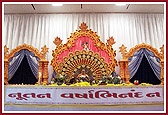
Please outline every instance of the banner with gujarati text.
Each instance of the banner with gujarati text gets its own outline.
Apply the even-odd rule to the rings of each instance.
[[[149,86],[151,87],[138,87],[130,88],[132,87],[114,88],[10,88],[6,88],[5,101],[5,103],[17,103],[38,104],[115,104],[136,103],[162,103],[163,101],[163,88],[161,87],[153,87]]]

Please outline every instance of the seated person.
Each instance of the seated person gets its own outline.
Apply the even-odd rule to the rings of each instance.
[[[84,69],[80,72],[82,73],[78,75],[77,78],[84,77],[82,78],[87,78],[90,77],[86,74],[85,73],[85,69]]]

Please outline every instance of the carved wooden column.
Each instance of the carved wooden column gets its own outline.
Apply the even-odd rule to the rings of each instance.
[[[162,60],[160,61],[161,67],[161,77],[160,75],[161,81],[161,85],[164,85],[164,61]]]
[[[127,84],[131,83],[129,82],[130,76],[128,66],[129,61],[125,61],[125,74],[126,84]]]
[[[43,73],[44,71],[43,76],[43,83],[49,84],[48,83],[48,65],[49,61],[43,61],[44,66],[44,70]]]
[[[164,85],[164,43],[161,48],[160,46],[160,48],[161,52],[160,50],[161,58],[161,62],[160,60],[161,68],[161,76],[160,74],[161,81],[161,85]]]
[[[48,65],[49,61],[46,61],[46,55],[48,51],[49,47],[48,49],[45,44],[44,47],[40,48],[42,49],[41,53],[42,55],[41,56],[41,60],[39,62],[39,72],[43,73],[42,74],[42,76],[40,80],[42,83],[47,83],[48,85],[48,80],[47,82],[48,78]],[[44,64],[44,69],[43,67]]]
[[[125,80],[127,85],[128,84],[131,82],[129,82],[130,76],[128,66],[129,61],[123,60],[124,61],[119,61],[120,68],[119,73],[119,74],[124,82]]]
[[[6,44],[4,47],[4,85],[8,85],[8,80],[7,82],[8,76],[8,68],[9,60],[8,62],[9,50],[8,52],[9,48],[7,48]]]
[[[8,67],[9,61],[6,61],[5,59],[4,64],[4,84],[7,85],[8,83],[7,78],[8,80]]]
[[[43,63],[44,62],[40,60],[39,62],[38,60],[39,64],[39,70],[38,75],[38,80],[37,84],[41,84],[43,75],[42,67]],[[39,77],[39,73],[41,73],[41,77],[40,75]],[[39,78],[40,77],[40,80]]]
[[[123,65],[124,69],[123,67],[124,73],[124,78],[127,84],[131,83],[129,81],[130,76],[128,68],[128,61],[129,63],[127,56],[126,57],[127,53],[125,52],[127,52],[126,48],[128,47],[125,47],[122,43],[122,46],[118,48],[120,49],[119,52],[121,52],[123,59],[122,57],[122,61],[124,64],[123,63],[124,67]],[[121,71],[122,71],[122,70],[121,69]]]
[[[124,72],[125,67],[124,69],[125,63],[124,62],[126,61],[119,61],[119,67],[120,65],[119,72],[119,76],[121,76],[121,78],[124,82],[125,78],[125,74],[124,76],[125,70]]]

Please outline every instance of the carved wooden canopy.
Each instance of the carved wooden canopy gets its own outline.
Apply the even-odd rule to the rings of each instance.
[[[63,61],[63,62],[58,61],[61,54],[66,51],[70,51],[73,46],[75,45],[75,41],[83,37],[86,37],[92,40],[94,44],[94,47],[96,47],[100,50],[102,50],[110,56],[109,63],[107,63],[105,64],[105,61],[102,61],[107,67],[108,69],[106,70],[110,72],[115,71],[115,67],[117,66],[117,60],[115,59],[116,55],[116,51],[112,48],[112,46],[115,42],[113,37],[109,37],[109,41],[108,39],[107,43],[103,43],[100,39],[100,36],[97,35],[97,32],[94,32],[90,29],[86,29],[89,27],[86,25],[87,24],[83,22],[79,27],[82,30],[76,30],[76,32],[72,33],[71,34],[71,35],[68,39],[67,43],[63,44],[61,39],[58,37],[55,38],[54,43],[56,46],[55,50],[52,50],[52,54],[53,58],[51,61],[51,65],[52,65],[54,71],[58,74],[66,74],[66,72],[64,73],[62,69],[64,68],[61,68],[67,64],[64,63],[66,63],[65,59],[70,60],[68,59],[73,59],[70,57],[75,56],[77,56],[77,52],[79,52],[80,55],[84,55],[86,54],[86,58],[83,59],[88,59],[87,57],[92,56],[88,53],[92,53],[94,55],[100,55],[95,52],[91,51],[86,53],[84,51],[69,52],[69,56],[68,58],[68,53],[65,57]],[[104,58],[102,57],[101,59],[98,58],[96,59],[101,61]],[[85,63],[86,66],[90,67],[89,65]],[[79,65],[81,64],[76,64]],[[72,74],[72,69],[71,72]],[[76,63],[75,61],[74,63]],[[71,65],[73,65],[72,63]],[[71,55],[73,56],[70,56]]]
[[[16,53],[22,50],[26,49],[30,51],[31,52],[33,52],[36,57],[40,58],[39,65],[39,69],[38,76],[39,78],[39,72],[43,74],[43,81],[44,83],[48,83],[47,78],[48,80],[48,61],[46,61],[46,53],[47,53],[49,48],[45,47],[47,46],[45,44],[44,47],[40,48],[42,49],[40,53],[38,49],[33,47],[33,46],[25,44],[21,45],[16,47],[17,48],[12,49],[10,53],[8,52],[9,48],[7,48],[6,44],[4,47],[4,82],[7,86],[8,82],[7,80],[8,78],[8,67],[9,59],[13,57],[14,57],[15,53]],[[42,70],[42,63],[44,63],[44,70]]]
[[[59,66],[59,70],[58,68],[57,73],[59,73],[63,75],[69,76],[70,77],[76,75],[74,76],[78,76],[75,74],[77,70],[81,68],[85,68],[85,67],[89,69],[89,71],[87,73],[88,75],[93,74],[91,75],[96,76],[97,79],[101,79],[101,74],[103,78],[104,77],[108,75],[110,75],[110,71],[108,67],[108,63],[105,63],[105,61],[104,57],[100,57],[99,53],[95,53],[92,51],[88,51],[88,52],[84,50],[80,51],[76,50],[74,54],[70,52],[68,56],[66,57],[64,57],[63,62],[60,62]]]
[[[20,51],[21,50],[25,49],[29,50],[29,51],[34,53],[36,57],[39,57],[41,61],[42,60],[47,60],[45,59],[46,57],[46,53],[47,53],[49,48],[45,47],[47,46],[45,44],[44,47],[40,48],[43,50],[40,52],[39,51],[36,47],[35,49],[32,45],[23,44],[23,45],[18,46],[10,51],[10,53],[8,52],[9,48],[7,48],[6,44],[4,47],[4,60],[8,60],[12,57],[14,57],[14,54]]]
[[[161,45],[163,46],[159,49],[161,50],[160,52],[162,53],[159,53],[157,49],[152,47],[153,46],[143,43],[138,45],[137,45],[129,50],[129,52],[127,52],[126,47],[122,44],[121,48],[120,46],[119,48],[123,58],[122,57],[122,61],[119,61],[120,65],[120,77],[121,75],[122,79],[126,79],[126,83],[130,83],[129,80],[130,76],[128,66],[128,58],[133,56],[136,51],[138,51],[143,48],[146,49],[147,49],[152,52],[154,53],[155,57],[158,57],[161,61],[160,60],[161,68],[161,72],[160,76],[162,83],[161,81],[161,85],[164,85],[164,45]]]
[[[161,49],[161,53],[159,53],[157,49],[152,47],[153,46],[144,43],[137,45],[129,50],[129,52],[127,52],[126,48],[128,47],[125,47],[122,43],[122,46],[118,48],[121,50],[118,52],[121,52],[123,59],[122,57],[123,62],[124,60],[128,60],[128,58],[133,56],[136,51],[138,51],[143,48],[147,49],[152,52],[153,52],[155,56],[159,58],[160,60],[164,60],[164,45],[159,49]]]

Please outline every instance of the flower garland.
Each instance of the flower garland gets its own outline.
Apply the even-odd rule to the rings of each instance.
[[[99,81],[94,78],[96,77],[84,77],[84,76],[77,78],[79,77],[73,76],[70,80],[67,76],[57,75],[52,79],[50,85],[52,85],[59,86],[57,85],[64,86],[68,86],[66,85],[73,86],[92,86],[105,85],[109,86],[114,85],[136,85],[132,83],[128,84],[124,83],[119,75],[118,75],[114,72],[112,72],[112,75],[105,77],[101,78],[103,79]],[[141,83],[141,84],[138,85],[151,85],[153,84],[145,83]],[[42,84],[45,85],[47,84]]]

